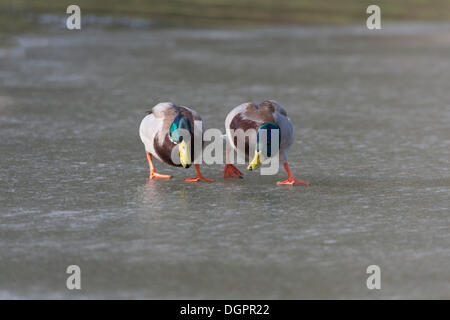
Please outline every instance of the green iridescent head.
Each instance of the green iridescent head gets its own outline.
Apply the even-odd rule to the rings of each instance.
[[[171,125],[169,130],[169,134],[170,140],[176,144],[182,143],[183,139],[183,138],[181,130],[185,130],[190,133],[191,133],[191,125],[189,119],[181,113],[179,113],[176,117]]]
[[[191,125],[189,119],[181,113],[179,113],[174,120],[170,127],[169,132],[169,137],[171,141],[178,145],[180,160],[181,165],[185,168],[189,168],[191,165],[191,150],[190,146],[191,140],[188,135],[192,135]],[[184,134],[184,139],[182,138]]]
[[[259,127],[257,135],[257,140],[256,151],[261,151],[265,157],[270,157],[278,152],[281,140],[280,129],[278,125],[272,122],[267,122]],[[267,136],[266,141],[260,141],[260,136],[261,130],[266,130]],[[278,130],[278,145],[272,145],[272,136],[276,136],[276,131],[274,130]]]
[[[278,125],[272,122],[266,122],[258,128],[257,136],[257,140],[255,154],[252,161],[250,163],[247,168],[248,170],[252,171],[256,169],[261,165],[261,161],[265,158],[269,158],[278,153],[280,148],[281,138],[280,129]],[[273,142],[272,138],[277,136],[278,134],[278,141]]]

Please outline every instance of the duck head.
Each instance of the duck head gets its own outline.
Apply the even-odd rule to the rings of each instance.
[[[181,165],[185,168],[189,168],[191,165],[191,149],[192,129],[189,118],[184,115],[179,113],[173,122],[170,128],[169,132],[169,136],[170,140],[179,146],[179,153],[180,161]]]
[[[254,171],[260,166],[262,161],[266,158],[270,158],[272,155],[276,154],[279,150],[281,140],[280,133],[280,129],[278,125],[272,122],[266,122],[258,128],[257,137],[257,141],[256,145],[255,154],[252,160],[249,164],[247,168],[250,171]],[[275,136],[278,135],[278,141],[273,142],[272,136]]]

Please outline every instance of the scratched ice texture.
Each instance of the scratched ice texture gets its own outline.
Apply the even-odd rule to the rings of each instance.
[[[188,29],[110,30],[85,28],[80,31],[55,30],[12,36],[11,43],[0,45],[0,298],[450,298],[450,171],[450,25],[407,24],[386,26],[375,32],[362,27],[286,27],[221,30]],[[172,168],[156,162],[158,171],[174,175],[172,180],[147,183],[148,170],[144,149],[137,130],[146,110],[163,100],[191,106],[202,114],[208,128],[221,128],[228,111],[242,102],[275,99],[286,108],[297,133],[289,155],[290,165],[297,178],[311,182],[311,187],[278,187],[275,182],[287,176],[282,170],[277,176],[261,176],[240,166],[245,178],[237,181],[223,181],[221,165],[202,166],[204,175],[216,179],[215,183],[188,184],[182,180],[195,174],[193,169]],[[66,267],[76,263],[82,270],[82,291],[66,290]],[[366,267],[373,264],[381,266],[381,290],[366,289]]]

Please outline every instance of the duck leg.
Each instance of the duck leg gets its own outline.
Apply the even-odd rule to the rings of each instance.
[[[150,173],[149,179],[169,179],[173,176],[164,174],[157,173],[155,172],[155,168],[152,161],[152,155],[149,153],[147,153],[147,157],[149,165]]]
[[[230,149],[227,145],[226,152],[226,162],[225,167],[223,172],[224,178],[243,178],[243,176],[239,169],[232,164],[231,165],[229,155]]]
[[[226,164],[223,172],[224,178],[243,178],[242,174],[238,168],[231,164]]]
[[[289,168],[288,162],[286,161],[284,161],[284,167],[286,171],[288,174],[288,179],[283,181],[278,181],[277,184],[280,185],[293,185],[297,183],[299,184],[303,184],[307,186],[311,185],[309,183],[309,182],[299,180],[294,178]]]
[[[199,165],[197,164],[194,165],[194,166],[196,170],[197,174],[197,176],[193,178],[189,178],[185,179],[185,181],[190,182],[197,182],[201,180],[209,182],[213,182],[215,180],[211,179],[205,178],[201,173],[199,169]]]

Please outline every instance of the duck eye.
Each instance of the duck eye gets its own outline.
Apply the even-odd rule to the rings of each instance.
[[[183,141],[183,137],[178,130],[175,130],[171,132],[170,131],[169,138],[173,143],[178,144],[182,142]]]

